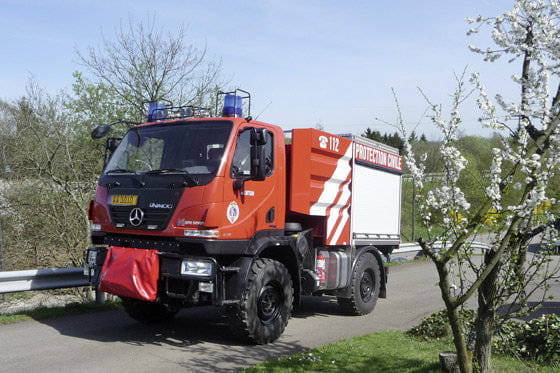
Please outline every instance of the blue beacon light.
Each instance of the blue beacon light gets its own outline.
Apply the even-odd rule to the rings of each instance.
[[[224,117],[242,117],[242,98],[239,96],[230,94],[226,94],[224,98],[224,104],[222,113]]]
[[[158,120],[162,120],[166,119],[166,111],[165,109],[167,108],[165,104],[153,102],[149,104],[148,115],[148,122],[150,122]]]

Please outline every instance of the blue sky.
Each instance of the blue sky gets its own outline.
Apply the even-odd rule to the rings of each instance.
[[[32,75],[39,84],[50,92],[69,87],[72,81],[71,71],[83,69],[77,64],[75,49],[98,43],[102,32],[109,38],[120,22],[131,16],[140,18],[155,14],[160,25],[171,31],[184,24],[193,43],[207,46],[210,58],[222,60],[224,76],[231,79],[232,85],[249,90],[254,97],[253,114],[262,113],[259,119],[286,127],[311,127],[320,122],[328,131],[361,133],[368,126],[384,131],[394,131],[390,127],[377,123],[374,118],[380,117],[392,122],[395,112],[390,89],[394,87],[398,92],[406,121],[412,125],[418,121],[427,106],[415,88],[421,86],[435,102],[446,101],[454,86],[453,72],[460,72],[468,64],[470,71],[479,71],[491,91],[510,91],[514,88],[508,79],[518,66],[504,63],[489,64],[467,50],[467,44],[488,45],[485,37],[469,40],[465,17],[498,14],[510,6],[512,1],[309,1],[126,1],[0,0],[0,43],[3,52],[0,61],[0,98],[11,100],[24,93],[26,81]],[[470,134],[485,133],[474,120],[477,116],[473,104],[464,106],[464,132]],[[437,132],[425,118],[418,129],[432,138],[437,137]]]

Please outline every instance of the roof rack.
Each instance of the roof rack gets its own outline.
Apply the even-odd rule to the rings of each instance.
[[[211,117],[210,109],[202,107],[189,105],[185,105],[183,106],[167,106],[163,107],[155,108],[148,114],[148,118],[152,118],[150,121],[164,120],[186,118],[193,117],[197,118],[204,117]]]

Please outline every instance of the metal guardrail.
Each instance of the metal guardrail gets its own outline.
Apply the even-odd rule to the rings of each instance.
[[[84,268],[54,268],[52,269],[44,269],[0,272],[0,294],[16,292],[20,292],[34,290],[42,290],[77,287],[84,286],[89,286],[88,278],[84,274]]]
[[[418,251],[422,250],[418,243],[401,243],[398,250],[393,251],[393,254],[404,253]],[[489,250],[491,245],[481,242],[475,241],[470,244],[471,248],[475,249],[484,250]],[[438,249],[445,248],[440,240],[434,243],[433,248]]]
[[[0,294],[19,292],[34,290],[43,290],[63,288],[68,288],[85,286],[89,286],[88,278],[83,274],[84,268],[55,268],[51,269],[46,269],[0,272]],[[397,251],[396,249],[393,254],[421,251],[420,246],[416,243],[402,243]],[[481,242],[472,242],[471,247],[482,250],[488,250],[490,246]],[[96,292],[96,298],[99,297],[98,301],[102,301],[103,296],[101,292]],[[438,249],[443,247],[441,242],[436,242],[433,247]]]

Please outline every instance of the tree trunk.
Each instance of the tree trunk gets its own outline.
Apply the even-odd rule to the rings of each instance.
[[[494,326],[494,317],[493,312],[489,312],[482,310],[479,308],[477,316],[476,329],[476,337],[475,348],[476,360],[481,373],[485,373],[490,371],[492,348],[492,341]]]
[[[520,247],[518,251],[518,256],[516,260],[515,266],[514,268],[516,276],[516,280],[518,284],[525,284],[525,275],[524,271],[525,267],[527,251],[527,247]],[[527,295],[525,291],[525,287],[523,285],[518,293],[518,298],[521,304],[524,304],[527,299]]]
[[[449,281],[449,274],[448,269],[444,263],[439,262],[435,262],[440,280],[439,284],[443,299],[446,305],[447,312],[449,321],[453,335],[453,339],[457,354],[457,363],[460,369],[461,373],[472,373],[472,355],[468,350],[458,310],[452,303],[451,289]]]
[[[493,334],[495,327],[495,309],[498,274],[500,269],[500,263],[498,263],[482,283],[478,291],[478,301],[477,318],[475,324],[475,331],[476,335],[475,350],[476,359],[481,373],[489,372],[491,363],[492,345]],[[490,251],[485,254],[484,259],[485,265],[491,262],[496,254],[494,251]]]
[[[457,352],[457,362],[459,366],[461,373],[472,373],[472,354],[468,350],[463,330],[459,316],[458,308],[450,309],[448,307],[447,311],[450,324],[453,334],[453,339]]]

